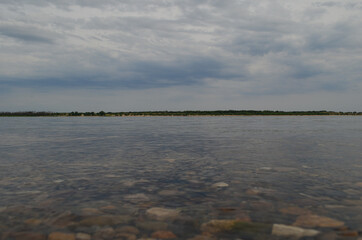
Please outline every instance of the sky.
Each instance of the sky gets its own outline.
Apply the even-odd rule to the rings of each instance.
[[[362,111],[362,0],[339,1],[305,0],[286,1],[280,0],[93,0],[0,0],[0,111],[141,111],[164,110],[226,110],[230,109],[281,110],[307,110]]]

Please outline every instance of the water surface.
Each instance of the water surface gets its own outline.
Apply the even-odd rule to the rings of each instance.
[[[358,233],[362,228],[362,118],[347,116],[256,116],[252,117],[138,117],[0,118],[0,230],[3,234],[3,239],[18,239],[16,233],[38,233],[46,236],[52,232],[77,233],[86,233],[94,239],[127,239],[119,233],[124,225],[136,227],[139,232],[128,239],[150,237],[159,230],[172,232],[181,240],[203,234],[211,239],[269,239],[285,239],[281,236],[270,235],[272,231],[251,232],[247,230],[205,233],[205,224],[216,219],[240,220],[272,227],[274,223],[319,230],[322,235],[332,232],[343,238],[344,231]],[[343,223],[344,227],[301,226],[296,220],[303,215],[315,215],[329,218]],[[179,216],[160,220],[147,214],[147,210],[155,207],[178,210]],[[123,221],[92,224],[81,223],[93,216],[123,216]],[[106,237],[98,233],[106,228],[113,229],[114,233]],[[216,183],[223,183],[217,188]]]

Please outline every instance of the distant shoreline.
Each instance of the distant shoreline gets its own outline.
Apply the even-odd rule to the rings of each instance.
[[[218,110],[214,111],[152,111],[130,112],[106,112],[102,111],[98,112],[47,112],[43,111],[39,112],[33,111],[11,112],[0,112],[0,117],[151,117],[158,116],[177,117],[200,116],[337,116],[341,115],[348,116],[362,116],[362,112],[350,112],[320,111],[278,111],[264,110],[260,111],[256,110]]]

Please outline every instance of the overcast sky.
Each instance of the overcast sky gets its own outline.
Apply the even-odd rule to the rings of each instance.
[[[300,0],[289,1],[277,0],[72,0],[0,0],[0,111],[42,110],[51,111],[101,111],[182,110],[248,109],[362,111],[362,0],[336,1]]]

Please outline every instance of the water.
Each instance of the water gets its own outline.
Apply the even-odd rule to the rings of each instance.
[[[262,117],[152,117],[84,118],[0,118],[0,230],[3,234],[3,239],[24,239],[26,234],[38,234],[39,239],[54,232],[89,234],[94,239],[126,239],[124,225],[136,227],[138,231],[127,239],[152,237],[156,230],[170,231],[180,239],[188,239],[203,233],[211,239],[290,239],[282,236],[270,235],[274,223],[293,225],[320,231],[322,235],[333,232],[341,238],[349,232],[356,234],[362,230],[362,118],[346,116],[294,116]],[[246,221],[256,224],[265,224],[257,231],[224,229],[217,232],[207,230],[207,222],[223,219]],[[312,223],[298,223],[298,218],[312,215],[327,217],[341,223],[345,226],[319,226]],[[178,216],[157,219],[146,211],[155,207],[177,210]],[[227,183],[226,187],[215,187],[215,183]],[[89,223],[93,217],[99,217],[96,223]],[[108,220],[113,217],[119,220]]]

